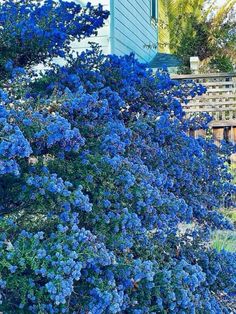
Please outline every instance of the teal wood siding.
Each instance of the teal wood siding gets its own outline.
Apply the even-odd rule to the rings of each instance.
[[[154,48],[151,49],[146,46],[157,45],[157,29],[151,22],[151,0],[89,0],[94,5],[101,3],[104,7],[104,9],[110,10],[110,16],[103,28],[98,31],[98,36],[85,39],[78,43],[78,42],[73,43],[73,49],[78,52],[86,50],[89,46],[89,41],[99,43],[102,48],[104,53],[107,54],[113,53],[119,55],[129,54],[134,51],[139,61],[145,63],[149,62],[153,59],[157,52]],[[84,0],[74,0],[83,5],[88,1]]]
[[[111,9],[113,6],[113,13],[111,17],[112,19],[113,35],[111,48],[111,52],[120,55],[128,54],[131,52],[135,52],[136,55],[141,62],[148,62],[152,60],[156,53],[156,49],[150,49],[144,46],[151,45],[157,45],[157,31],[156,27],[151,24],[151,0],[111,0]]]

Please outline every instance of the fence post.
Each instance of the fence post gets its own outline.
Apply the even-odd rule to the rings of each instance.
[[[198,74],[199,72],[200,63],[200,59],[196,56],[194,57],[190,57],[190,67],[192,74]]]

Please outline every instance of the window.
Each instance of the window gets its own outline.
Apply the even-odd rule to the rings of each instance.
[[[151,20],[154,21],[152,20],[156,21],[157,19],[157,0],[151,0]]]

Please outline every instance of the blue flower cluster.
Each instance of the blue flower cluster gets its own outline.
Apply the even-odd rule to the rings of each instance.
[[[82,290],[84,285],[97,267],[111,266],[114,262],[114,257],[112,253],[109,253],[103,245],[96,241],[96,237],[84,229],[80,229],[77,224],[77,219],[76,215],[70,215],[66,221],[60,220],[61,224],[57,225],[55,231],[48,234],[41,232],[33,233],[22,230],[14,242],[10,242],[10,234],[9,223],[5,220],[1,219],[1,230],[6,229],[1,234],[1,239],[0,244],[2,249],[7,246],[0,265],[1,273],[1,277],[9,273],[20,279],[20,285],[16,282],[12,283],[10,278],[6,282],[1,279],[1,289],[5,289],[9,284],[11,285],[10,292],[12,298],[19,302],[16,306],[16,311],[22,309],[35,313],[42,311],[50,313],[68,313],[68,307],[67,298],[75,294],[75,283],[79,283],[76,289]],[[44,294],[44,299],[49,301],[45,303],[38,303],[37,297],[38,293]],[[91,269],[88,274],[84,269]],[[94,295],[93,299],[96,300],[97,296]],[[24,284],[27,289],[23,290]],[[11,311],[11,307],[7,308]],[[18,292],[20,288],[21,293]]]
[[[37,144],[43,147],[44,142],[48,148],[54,145],[58,144],[61,150],[66,152],[71,151],[75,152],[79,150],[80,146],[84,144],[84,140],[81,136],[79,130],[76,128],[71,128],[71,124],[63,117],[59,115],[53,115],[44,117],[38,114],[35,118],[40,122],[42,129],[34,134]]]
[[[31,176],[26,180],[26,184],[28,188],[23,188],[23,193],[32,200],[37,201],[35,200],[40,200],[43,196],[47,199],[52,200],[58,205],[65,209],[70,209],[71,206],[78,209],[83,211],[88,212],[92,210],[92,204],[90,204],[88,196],[84,195],[82,191],[82,186],[79,186],[75,189],[73,189],[73,185],[70,181],[65,181],[64,182],[62,178],[58,178],[57,174],[53,174],[47,173],[47,175],[41,176],[37,175]]]
[[[70,56],[65,66],[55,65],[41,76],[31,76],[28,67],[49,57],[69,52],[69,42],[72,37],[80,39],[87,35],[91,36],[109,14],[100,7],[94,8],[90,3],[83,9],[73,2],[35,1],[23,1],[7,1],[0,5],[0,36],[9,36],[8,25],[13,28],[10,38],[13,46],[16,40],[22,43],[14,52],[9,48],[9,57],[4,62],[3,78],[7,83],[0,94],[0,310],[4,313],[79,313],[83,314],[128,313],[134,314],[161,313],[179,314],[190,313],[224,314],[235,313],[232,304],[236,289],[235,253],[217,252],[210,248],[209,237],[213,229],[233,228],[231,222],[218,212],[223,197],[235,191],[226,164],[227,153],[231,153],[234,148],[223,144],[219,148],[210,140],[188,136],[188,129],[206,128],[209,121],[209,116],[186,118],[182,105],[188,98],[204,92],[204,88],[191,82],[181,83],[173,81],[165,70],[154,73],[136,60],[134,55],[120,57],[112,55],[104,56],[96,45],[75,58]],[[21,79],[9,80],[9,71],[26,64],[26,72],[21,72]],[[27,50],[31,53],[31,46],[35,52],[28,58]]]
[[[108,122],[107,129],[107,133],[105,130],[104,133],[104,138],[102,144],[103,149],[106,151],[111,155],[114,156],[120,153],[126,152],[125,151],[127,146],[131,143],[130,138],[132,133],[131,130],[126,128],[124,124],[119,121],[115,121],[111,122]]]
[[[108,18],[109,12],[103,10],[101,5],[95,7],[90,4],[84,7],[74,2],[68,1],[56,1],[52,0],[42,1],[17,1],[7,0],[0,4],[0,36],[2,44],[1,63],[1,72],[8,73],[17,74],[18,71],[22,72],[22,67],[28,66],[42,62],[53,57],[64,57],[70,51],[70,44],[72,40],[79,40],[97,34],[97,30],[104,25],[104,21]]]
[[[32,150],[29,142],[24,135],[18,126],[10,124],[7,120],[8,112],[2,106],[0,114],[0,136],[1,140],[0,145],[0,175],[7,174],[12,174],[19,175],[19,166],[17,160],[21,158],[29,157],[32,152]]]

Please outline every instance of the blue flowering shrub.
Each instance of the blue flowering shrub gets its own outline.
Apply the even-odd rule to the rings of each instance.
[[[1,75],[13,72],[15,74],[20,71],[22,67],[29,67],[37,64],[41,62],[49,62],[52,58],[57,56],[64,57],[66,53],[70,53],[70,45],[72,41],[82,39],[97,34],[97,29],[104,25],[104,21],[109,15],[109,11],[104,11],[101,5],[94,7],[90,3],[85,7],[70,1],[62,1],[48,0],[42,1],[38,0],[34,1],[30,0],[8,0],[0,2],[0,42],[1,46],[0,51],[0,71]]]
[[[0,8],[2,38],[8,34],[8,22],[15,30],[11,44],[5,47],[2,80],[0,116],[0,310],[4,313],[102,313],[127,313],[140,314],[151,313],[206,314],[235,313],[236,272],[235,253],[213,250],[209,244],[212,230],[233,228],[233,224],[217,212],[224,196],[235,190],[226,166],[227,155],[233,148],[223,145],[216,147],[212,141],[188,136],[188,129],[206,128],[210,118],[204,115],[186,119],[181,104],[187,102],[189,98],[204,93],[204,88],[191,82],[181,83],[172,81],[166,71],[154,73],[132,56],[104,56],[94,44],[91,49],[73,58],[69,50],[68,40],[92,35],[108,15],[101,7],[93,8],[89,3],[82,15],[80,6],[62,0],[58,4],[46,0],[44,5],[30,1],[6,1]],[[54,65],[39,78],[29,66],[56,55],[61,55],[61,50],[65,52],[66,66]],[[36,30],[46,18],[53,22],[42,24],[48,26],[45,46],[41,46]],[[18,41],[20,29],[24,30],[21,38],[25,46],[19,46],[13,51],[14,40]],[[31,39],[37,53],[29,54],[28,46]],[[63,34],[59,41],[55,40],[55,28]],[[63,25],[69,24],[68,33],[63,33]],[[18,66],[25,71],[14,71]],[[43,48],[44,53],[40,54],[37,49]]]

